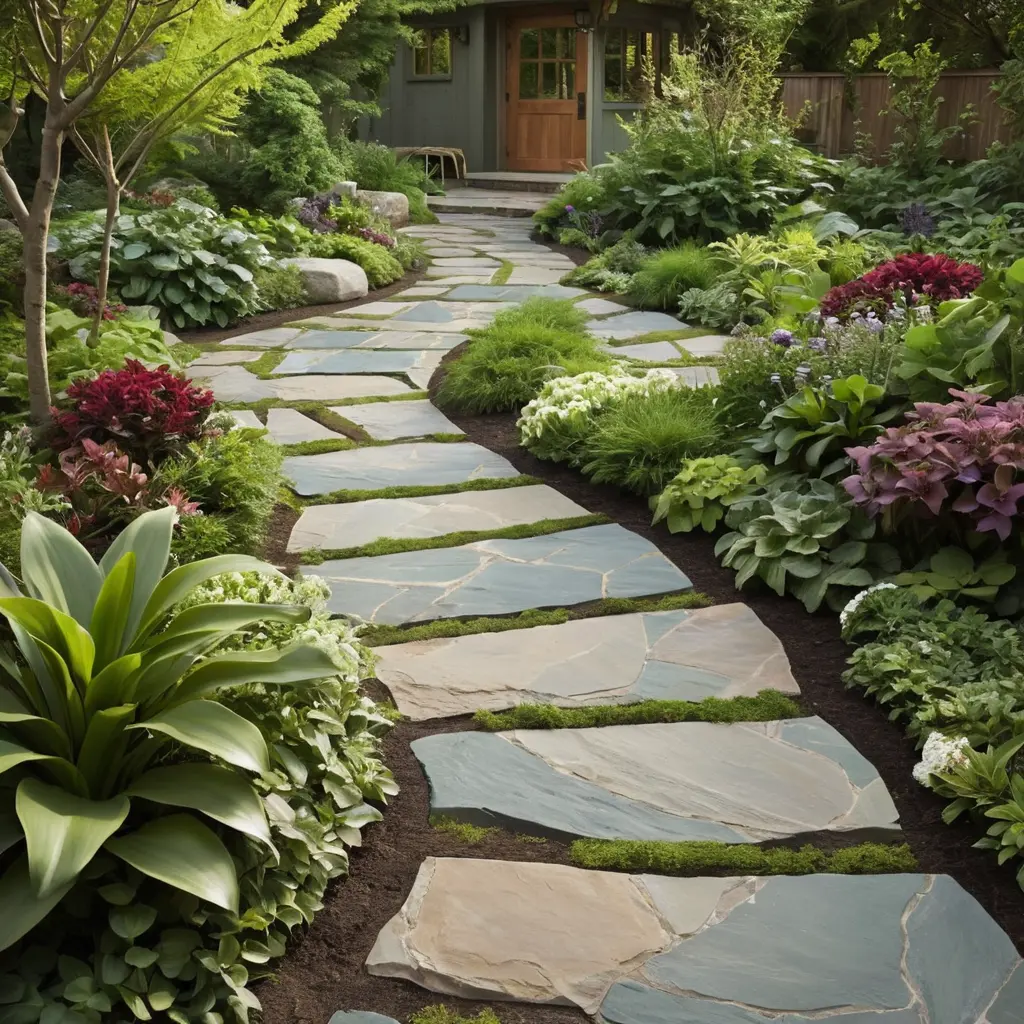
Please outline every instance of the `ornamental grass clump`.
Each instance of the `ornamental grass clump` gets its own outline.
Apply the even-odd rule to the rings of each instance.
[[[713,254],[706,248],[695,242],[686,242],[678,246],[658,252],[646,258],[637,273],[632,276],[626,295],[640,307],[675,311],[678,307],[680,295],[690,289],[708,289],[713,285],[720,271]]]

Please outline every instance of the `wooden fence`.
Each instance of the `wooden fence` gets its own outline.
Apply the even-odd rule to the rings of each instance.
[[[888,104],[890,83],[883,73],[857,75],[850,85],[842,74],[826,73],[783,73],[782,99],[788,114],[795,119],[806,109],[798,134],[803,141],[831,158],[853,153],[857,133],[870,136],[875,154],[884,153],[892,141],[896,118],[882,113]],[[947,145],[946,156],[959,160],[972,160],[982,158],[993,141],[1008,141],[1009,131],[991,85],[1000,77],[996,70],[946,72],[942,75],[936,91],[945,99],[940,109],[940,124],[952,124],[969,105],[973,105],[976,121],[967,128],[967,134]]]

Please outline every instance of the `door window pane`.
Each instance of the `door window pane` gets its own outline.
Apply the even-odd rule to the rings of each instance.
[[[538,44],[538,29],[522,29],[520,36],[520,58],[525,59],[532,58],[536,59],[539,55]]]
[[[421,29],[414,33],[412,42],[413,58],[413,76],[418,77],[430,77],[437,76],[446,77],[451,75],[451,38],[449,29]]]
[[[550,62],[546,62],[541,65],[542,71],[542,83],[541,92],[542,98],[549,99],[553,99],[557,98],[556,82],[556,74],[557,64]]]
[[[559,65],[560,69],[560,79],[559,83],[560,93],[560,98],[565,99],[573,99],[575,94],[575,62],[564,62]]]
[[[531,62],[520,62],[519,89],[519,99],[537,99],[539,94],[538,64]]]
[[[557,56],[556,47],[556,41],[558,30],[554,29],[543,29],[541,32],[541,56],[547,58],[553,58]]]

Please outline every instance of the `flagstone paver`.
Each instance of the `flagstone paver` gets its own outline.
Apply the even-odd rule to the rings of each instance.
[[[700,722],[614,726],[600,728],[449,733],[425,737],[411,744],[430,782],[432,814],[478,825],[498,825],[517,832],[562,838],[616,838],[758,842],[826,832],[855,832],[861,838],[884,839],[896,829],[897,812],[877,772],[833,728],[819,718],[719,725]]]
[[[250,350],[228,350],[220,352],[206,352],[189,364],[189,372],[193,373],[198,370],[206,369],[210,367],[251,362],[261,358],[263,352]]]
[[[224,346],[271,348],[282,346],[300,333],[298,329],[289,327],[267,329],[235,336],[223,340],[219,343]]]
[[[310,376],[304,375],[265,380],[257,377],[240,366],[210,367],[195,378],[209,381],[219,400],[227,402],[254,402],[269,398],[287,401],[325,401],[398,395],[413,390],[409,385],[393,377],[370,375],[332,376]]]
[[[969,894],[947,876],[917,875],[685,878],[589,871],[561,865],[428,857],[402,909],[381,931],[366,963],[370,974],[408,979],[430,990],[456,996],[576,1005],[605,1024],[805,1024],[811,1020],[855,1024],[982,1024],[986,1004],[1000,1013],[1015,993],[1021,962],[1008,938]]]
[[[483,531],[533,523],[543,519],[569,518],[587,514],[585,509],[544,484],[488,491],[468,491],[462,493],[411,498],[379,499],[335,505],[308,506],[304,509],[290,536],[287,550],[296,551],[317,548],[343,548],[359,546],[381,538],[424,538],[468,530]]]
[[[678,344],[682,345],[692,354],[696,356],[719,355],[723,351],[725,344],[729,339],[726,335],[705,335],[703,336],[679,339]]]
[[[668,340],[641,344],[621,346],[603,345],[604,350],[618,357],[656,362],[670,360],[677,360],[681,358],[681,354],[678,348]]]
[[[244,428],[265,429],[255,412],[248,410],[237,410],[231,412],[231,415],[239,426]]]
[[[644,311],[631,311],[602,319],[589,321],[588,327],[597,337],[622,340],[653,332],[682,329],[688,327],[686,323],[664,313]]]
[[[289,344],[286,348],[301,350],[326,349],[383,349],[448,350],[468,339],[464,335],[415,331],[373,330],[369,331],[335,330],[311,330],[305,332]]]
[[[409,374],[413,371],[427,370],[427,380],[443,358],[443,351],[421,351],[410,349],[393,351],[376,349],[357,350],[352,348],[335,351],[290,351],[283,361],[274,369],[274,373],[282,375],[307,373],[340,375],[372,373],[385,374],[398,373]]]
[[[268,409],[266,426],[273,441],[283,445],[325,440],[344,440],[343,436],[329,429],[310,417],[292,409],[282,408]]]
[[[746,605],[736,603],[701,609],[598,617],[521,630],[434,639],[380,648],[377,676],[388,687],[403,715],[416,720],[468,713],[480,709],[497,710],[523,703],[551,703],[566,707],[629,702],[646,699],[699,700],[709,696],[724,697],[751,695],[768,688],[795,695],[799,690],[780,642]],[[496,493],[515,494],[525,488]]]
[[[548,267],[516,266],[506,280],[506,285],[553,285],[558,283],[571,266],[567,268],[558,267],[554,268]]]
[[[304,328],[328,331],[345,331],[352,329],[363,331],[372,330],[379,334],[383,332],[400,332],[404,334],[421,331],[428,331],[432,333],[463,334],[467,330],[486,326],[488,322],[486,318],[465,315],[451,320],[435,320],[430,322],[428,327],[395,318],[370,320],[361,320],[339,315],[341,316],[321,317],[299,322]],[[469,307],[465,305],[460,308],[468,311]]]
[[[636,597],[685,590],[691,586],[689,579],[648,541],[618,525],[601,525],[529,538],[480,541],[456,547],[323,562],[314,572],[328,581],[333,591],[328,606],[334,611],[351,613],[369,621],[396,624],[464,615],[502,615],[533,608],[565,606],[608,597]],[[285,473],[300,458],[285,460]],[[359,452],[334,453],[352,457]],[[394,451],[395,446],[375,451]]]
[[[619,313],[625,313],[629,311],[627,307],[615,302],[603,298],[595,297],[580,301],[576,304],[578,308],[582,309],[595,317],[599,317]],[[592,326],[594,322],[602,322],[600,321],[591,321]]]
[[[296,493],[303,496],[329,493],[337,489],[372,490],[396,486],[438,486],[463,483],[480,478],[507,478],[519,475],[517,470],[504,458],[476,444],[462,443],[415,442],[355,449],[316,455],[298,456],[284,459],[283,474],[293,481]]]
[[[435,434],[463,434],[459,428],[427,400],[405,402],[373,403],[340,407],[334,411],[364,428],[373,439],[382,440],[423,437]]]
[[[338,1011],[333,1014],[329,1020],[328,1024],[400,1024],[395,1019],[374,1012],[362,1011]]]

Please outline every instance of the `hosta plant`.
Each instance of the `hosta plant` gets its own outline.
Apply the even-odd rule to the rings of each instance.
[[[900,573],[892,581],[898,585],[909,587],[913,593],[923,600],[939,596],[962,597],[983,601],[995,601],[1001,587],[1010,582],[1016,576],[1016,567],[1007,560],[1006,552],[1002,550],[978,561],[964,548],[946,546],[911,571]]]
[[[735,569],[737,590],[757,576],[781,597],[787,590],[803,602],[808,611],[815,611],[827,597],[831,606],[841,606],[853,588],[862,588],[899,568],[899,557],[891,546],[872,542],[876,525],[853,506],[840,489],[822,479],[785,477],[774,478],[763,491],[735,502],[725,517],[731,531],[720,538],[714,550],[726,567]]]
[[[121,860],[141,875],[193,895],[212,907],[238,913],[239,889],[236,867],[217,830],[218,825],[270,844],[266,813],[251,780],[271,770],[271,754],[260,730],[217,698],[224,690],[246,683],[301,685],[335,673],[332,657],[316,646],[300,642],[281,650],[211,653],[226,638],[255,621],[300,622],[310,617],[309,609],[290,605],[205,603],[172,615],[173,608],[201,582],[226,571],[273,569],[250,557],[226,555],[176,568],[165,575],[176,512],[170,507],[140,516],[121,533],[98,565],[66,530],[36,514],[28,514],[22,531],[21,564],[25,593],[4,569],[0,610],[11,630],[11,647],[0,662],[0,770],[11,784],[4,791],[4,844],[10,852],[0,882],[0,948],[7,948],[46,917],[99,858]],[[167,760],[172,743],[183,748],[197,760]]]
[[[713,532],[730,505],[753,492],[767,474],[766,468],[760,465],[745,467],[733,457],[726,455],[687,460],[678,474],[652,502],[654,513],[653,523],[665,521],[670,533],[689,532],[699,527],[707,532]]]

